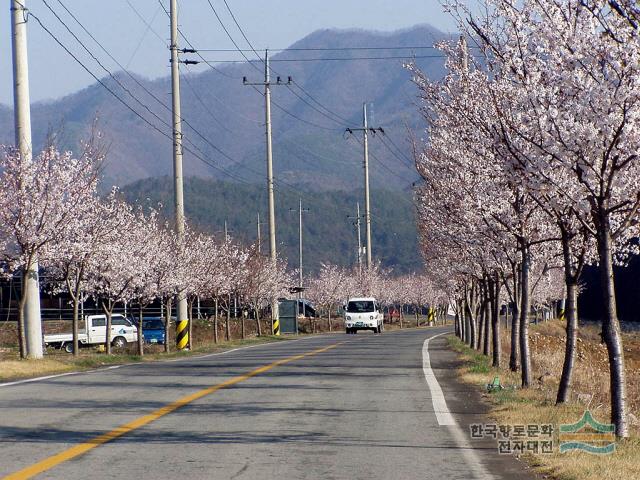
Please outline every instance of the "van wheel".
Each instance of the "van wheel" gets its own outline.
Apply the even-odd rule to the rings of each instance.
[[[63,348],[65,352],[70,354],[73,353],[73,343],[71,342],[72,343],[66,343]]]
[[[122,348],[126,347],[127,343],[125,338],[121,337],[117,337],[113,340],[112,345],[113,347],[118,348]]]

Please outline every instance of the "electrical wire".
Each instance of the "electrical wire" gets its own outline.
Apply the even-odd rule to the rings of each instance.
[[[439,54],[437,55],[427,55],[387,56],[352,57],[329,57],[307,58],[279,58],[270,60],[270,62],[304,62],[327,61],[361,61],[384,60],[408,60],[434,58],[446,58],[445,54]],[[210,59],[208,60],[217,63],[244,63],[247,61],[252,64],[261,60],[242,60]]]
[[[48,35],[73,59],[99,84],[112,95],[115,99],[152,129],[168,139],[173,143],[173,137],[162,130],[156,125],[143,116],[130,105],[93,72],[64,44],[53,33],[42,21],[42,20],[30,10],[28,16],[33,18]],[[188,152],[205,164],[222,173],[243,183],[250,183],[245,180],[212,163],[189,147],[183,145],[183,149]],[[195,150],[198,147],[194,146]]]
[[[409,50],[432,49],[437,50],[439,47],[431,46],[391,46],[387,47],[310,47],[300,48],[296,47],[278,48],[269,49],[274,52],[295,51],[347,51],[370,50]],[[204,52],[234,52],[238,49],[200,49]],[[475,46],[469,46],[469,48],[480,48]],[[246,52],[250,52],[254,50],[243,50]]]
[[[65,28],[83,48],[100,66],[132,99],[146,110],[165,126],[171,130],[173,129],[172,125],[160,117],[154,112],[116,78],[86,46],[52,8],[46,0],[42,0],[45,5]],[[109,58],[121,68],[123,72],[129,76],[132,80],[168,112],[172,114],[172,109],[152,92],[123,66],[95,37],[66,6],[61,0],[56,0],[62,7],[82,29],[100,48]],[[199,137],[226,158],[233,160],[194,127],[188,120],[181,116],[180,119]],[[189,138],[185,139],[193,144]]]

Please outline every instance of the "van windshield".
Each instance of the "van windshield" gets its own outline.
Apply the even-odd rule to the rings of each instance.
[[[347,313],[361,313],[374,312],[374,301],[349,301],[347,307]]]

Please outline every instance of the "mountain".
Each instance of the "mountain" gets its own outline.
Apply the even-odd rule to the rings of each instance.
[[[294,184],[310,190],[329,189],[352,190],[362,176],[361,146],[354,138],[346,139],[345,125],[362,125],[362,102],[373,102],[370,126],[384,126],[387,136],[371,138],[371,181],[375,188],[405,190],[416,177],[411,164],[406,128],[417,129],[421,124],[415,105],[416,91],[401,60],[336,60],[346,58],[406,55],[405,50],[339,50],[345,47],[430,46],[447,36],[432,27],[424,25],[390,33],[355,30],[319,30],[272,57],[272,68],[284,79],[292,75],[295,84],[288,86],[281,85],[272,87],[275,178],[283,184]],[[207,159],[213,168],[185,152],[184,175],[208,177],[236,182],[264,182],[264,102],[260,87],[243,86],[243,75],[252,83],[263,81],[263,63],[253,63],[217,64],[203,73],[189,74],[186,66],[182,70],[182,112],[189,125],[184,125],[185,145]],[[87,137],[94,118],[102,135],[101,141],[108,150],[108,160],[105,170],[105,184],[125,184],[145,178],[171,174],[171,140],[151,128],[115,98],[101,84],[97,83],[58,100],[33,104],[32,111],[35,151],[43,144],[48,133],[56,132],[58,141],[65,148],[78,149],[79,141]],[[169,135],[170,113],[170,82],[168,77],[152,81],[136,77],[142,88],[122,71],[113,76],[131,92],[131,96],[111,77],[101,80],[147,120]],[[434,79],[443,75],[443,61],[432,50],[415,51],[417,64]],[[11,109],[0,106],[0,143],[13,143],[13,123]],[[157,118],[135,101],[132,96],[154,112]],[[300,61],[314,58],[332,58],[325,61]],[[166,104],[159,104],[145,89]],[[231,157],[226,158],[213,145]],[[310,48],[335,50],[299,50]],[[208,58],[216,53],[202,53]]]
[[[191,224],[204,231],[221,234],[227,220],[229,234],[246,244],[255,243],[257,236],[257,213],[260,213],[263,251],[267,251],[269,246],[266,204],[266,193],[262,185],[246,185],[205,178],[190,177],[185,179],[185,199],[186,215]],[[310,209],[303,216],[303,271],[308,272],[318,272],[321,263],[334,263],[342,265],[355,265],[357,258],[357,236],[354,220],[347,218],[350,214],[355,217],[356,202],[362,198],[363,192],[357,189],[352,191],[335,191],[329,192],[307,191],[302,198],[304,208]],[[374,259],[380,260],[386,268],[392,267],[395,273],[403,273],[420,269],[422,264],[418,248],[413,206],[409,193],[375,189],[371,191],[372,207],[372,242]],[[279,252],[288,259],[289,265],[294,269],[298,264],[298,204],[300,196],[298,191],[282,188],[276,196],[276,237]],[[161,205],[161,211],[167,219],[173,216],[172,178],[166,176],[141,180],[123,187],[122,192],[129,202],[149,206]],[[363,242],[365,232],[363,223],[362,228]]]

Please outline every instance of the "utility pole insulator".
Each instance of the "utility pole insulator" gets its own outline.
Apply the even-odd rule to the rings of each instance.
[[[179,63],[182,63],[186,65],[195,65],[200,63],[199,61],[195,60],[181,60],[183,61],[179,61]]]
[[[181,52],[187,54],[185,53],[190,53],[194,54],[197,53],[197,50],[188,48],[183,48],[181,51]]]

